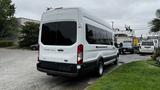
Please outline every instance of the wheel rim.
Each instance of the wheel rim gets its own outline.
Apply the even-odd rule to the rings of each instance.
[[[103,71],[103,67],[101,63],[99,66],[99,74],[102,75]]]

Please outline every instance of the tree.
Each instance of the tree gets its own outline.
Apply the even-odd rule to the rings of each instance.
[[[160,19],[156,18],[152,20],[150,24],[151,26],[151,32],[156,32],[160,31]]]
[[[153,32],[157,32],[160,31],[160,11],[159,8],[156,12],[156,14],[157,18],[155,18],[149,23],[151,26],[151,30],[149,31]]]
[[[18,23],[17,22],[16,18],[14,17],[15,11],[15,5],[11,3],[13,2],[10,0],[0,0],[0,38],[5,38],[11,36],[16,33]]]
[[[160,9],[157,9],[156,13],[156,17],[159,18],[160,18]]]
[[[150,31],[155,33],[160,31],[160,10],[159,8],[156,12],[156,18],[155,18],[149,23],[151,26],[151,30]],[[153,55],[152,56],[152,57],[155,61],[157,57],[158,58],[160,55],[160,48],[156,48],[156,49]]]
[[[39,28],[39,24],[32,22],[26,22],[25,25],[22,26],[21,34],[19,38],[20,39],[19,44],[20,47],[29,47],[31,45],[39,43],[38,42],[38,38]]]

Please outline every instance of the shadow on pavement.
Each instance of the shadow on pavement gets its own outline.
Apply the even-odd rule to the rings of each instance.
[[[151,54],[153,53],[141,53],[138,55],[143,56],[153,55]]]
[[[49,81],[46,83],[52,85],[48,87],[51,87],[48,89],[58,90],[56,89],[61,90],[81,90],[85,89],[88,85],[92,84],[100,77],[96,77],[93,73],[87,73],[89,74],[80,77],[74,78],[64,77],[60,77],[56,76],[58,77],[53,76],[47,77],[45,77],[50,79],[46,79]],[[117,66],[115,65],[111,65],[113,64],[105,66],[104,67],[104,74],[106,74],[112,70]],[[53,86],[52,83],[55,83]],[[59,81],[61,82],[56,82]]]

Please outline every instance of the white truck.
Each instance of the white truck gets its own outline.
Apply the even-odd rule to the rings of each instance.
[[[155,44],[154,40],[142,40],[140,44],[139,51],[140,54],[145,53],[152,53],[150,54],[154,53],[155,48]]]

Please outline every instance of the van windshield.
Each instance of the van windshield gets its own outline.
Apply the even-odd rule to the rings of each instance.
[[[76,22],[72,21],[64,21],[60,22],[56,22],[48,23],[42,25],[42,31],[41,42],[45,45],[71,45],[75,43],[76,41],[76,35],[77,31],[76,29],[77,27]]]

